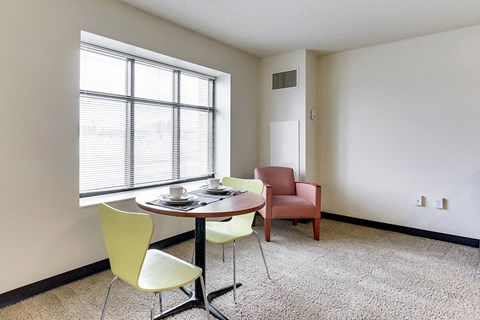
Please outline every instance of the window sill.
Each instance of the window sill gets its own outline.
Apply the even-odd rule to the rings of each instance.
[[[148,188],[144,189],[128,191],[96,196],[88,197],[79,199],[79,206],[82,207],[95,206],[101,203],[120,201],[135,199],[138,195],[147,192],[155,192],[159,195],[164,194],[169,192],[169,185],[164,185],[166,186]],[[205,181],[195,181],[191,182],[181,183],[188,191],[194,190],[200,188],[200,186],[205,185]]]

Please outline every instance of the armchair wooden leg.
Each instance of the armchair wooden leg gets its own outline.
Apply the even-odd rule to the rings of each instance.
[[[264,221],[264,225],[265,241],[270,242],[271,224],[271,219],[266,219],[265,217]]]
[[[257,214],[255,211],[252,223],[252,226],[255,227],[256,225],[256,218]]]
[[[293,219],[293,225],[296,226],[297,226],[298,222],[298,219]]]
[[[314,241],[315,240],[319,241],[320,235],[320,218],[315,218],[313,221]]]

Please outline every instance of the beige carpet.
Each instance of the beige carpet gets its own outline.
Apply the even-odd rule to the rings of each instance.
[[[237,303],[234,305],[231,292],[214,300],[214,304],[232,319],[320,319],[324,320],[349,319],[448,319],[469,320],[480,319],[480,259],[478,249],[322,219],[321,240],[317,242],[313,240],[311,222],[293,227],[289,221],[275,221],[273,225],[272,242],[263,244],[273,281],[267,278],[255,238],[251,237],[237,242],[237,277],[244,285],[237,290]],[[15,305],[0,309],[0,320],[26,319],[99,319],[107,287],[112,276],[109,270],[34,297]],[[148,295],[141,293],[118,281],[113,291],[106,319],[147,319],[149,315]],[[226,264],[221,263],[221,246],[209,244],[207,248],[207,286],[209,290],[228,285],[231,281],[231,246],[226,247]],[[167,251],[189,261],[193,248],[193,240],[169,248]],[[178,290],[164,294],[164,307],[172,306],[186,297]],[[195,309],[177,315],[171,319],[205,319],[205,312],[201,309]],[[263,236],[261,227],[257,228]]]

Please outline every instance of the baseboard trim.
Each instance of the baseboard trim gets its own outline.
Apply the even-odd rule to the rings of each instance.
[[[103,271],[110,268],[108,258],[49,278],[16,289],[0,294],[0,308],[8,306],[38,294]],[[480,243],[479,239],[470,238],[413,228],[374,221],[326,212],[322,212],[322,218],[369,227],[421,237],[474,247],[478,248]],[[194,238],[194,231],[189,231],[151,244],[151,248],[162,249]]]
[[[0,294],[0,308],[2,308],[16,303],[33,296],[69,283],[97,273],[106,270],[110,268],[109,259],[105,259],[100,261],[45,279],[16,289]],[[156,242],[151,244],[150,248],[162,249],[194,238],[194,231],[190,231]]]
[[[437,240],[479,248],[479,239],[470,238],[436,232],[413,228],[402,226],[379,222],[357,218],[336,214],[322,211],[322,218],[369,227],[411,235],[421,237]]]

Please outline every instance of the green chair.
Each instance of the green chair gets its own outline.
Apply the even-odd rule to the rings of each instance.
[[[233,216],[229,221],[206,221],[206,240],[212,243],[222,244],[222,258],[224,262],[224,245],[231,242],[233,243],[233,293],[234,301],[236,301],[236,271],[235,248],[235,244],[236,240],[255,234],[258,242],[268,278],[271,279],[258,233],[252,229],[252,225],[255,214],[255,212],[251,212],[243,215]],[[263,183],[261,180],[251,179],[242,179],[230,177],[224,177],[222,180],[222,184],[239,190],[244,189],[254,193],[261,194],[263,190]]]
[[[160,305],[160,313],[162,313],[162,303],[161,292],[178,288],[195,281],[200,278],[207,314],[209,320],[209,308],[202,273],[202,269],[161,251],[153,249],[148,249],[154,229],[154,223],[152,218],[149,214],[125,212],[113,208],[105,204],[99,204],[101,226],[106,246],[112,272],[115,276],[109,286],[101,317],[103,319],[113,283],[119,278],[141,291],[153,293],[150,316],[154,320],[156,295],[158,294]]]

